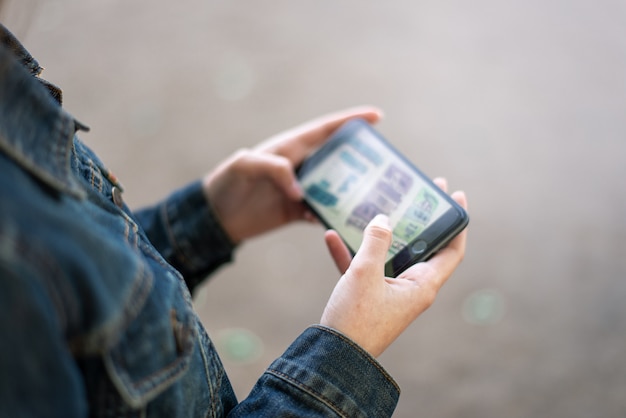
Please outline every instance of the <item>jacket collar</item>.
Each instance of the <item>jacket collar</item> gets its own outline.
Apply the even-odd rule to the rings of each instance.
[[[0,152],[6,154],[31,174],[52,188],[79,197],[84,196],[84,192],[72,172],[70,161],[74,135],[78,129],[87,129],[62,109],[52,90],[37,78],[42,69],[37,62],[5,27],[0,24],[0,91]]]

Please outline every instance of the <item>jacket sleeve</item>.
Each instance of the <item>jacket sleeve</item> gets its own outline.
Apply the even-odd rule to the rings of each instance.
[[[400,392],[398,386],[377,361],[348,338],[334,330],[320,326],[313,326],[306,330],[286,351],[282,356],[272,363],[250,393],[249,397],[241,402],[228,417],[285,417],[290,416],[325,417],[387,417],[391,416],[397,404]]]
[[[221,226],[203,192],[200,180],[189,185],[175,192],[159,204],[136,211],[134,215],[151,242],[164,258],[182,274],[191,292],[207,275],[213,272],[220,266],[232,260],[234,246]]]
[[[62,323],[63,319],[50,296],[50,292],[37,276],[25,266],[18,267],[10,264],[0,262],[0,329],[2,333],[0,340],[0,417],[41,417],[46,416],[87,417],[88,409],[85,391],[80,371],[67,345]]]

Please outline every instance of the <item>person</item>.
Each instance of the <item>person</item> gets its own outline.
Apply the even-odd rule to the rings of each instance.
[[[436,294],[464,257],[466,235],[464,231],[429,261],[416,264],[395,279],[384,278],[383,266],[391,235],[388,219],[380,214],[366,226],[363,243],[353,258],[335,231],[327,231],[324,239],[341,274],[318,324],[308,328],[269,366],[246,398],[238,402],[214,347],[192,307],[191,292],[220,265],[230,262],[238,244],[294,221],[309,219],[293,169],[345,121],[357,116],[375,124],[382,114],[376,107],[358,107],[326,115],[282,133],[250,149],[237,152],[203,178],[175,192],[156,205],[133,212],[124,204],[121,184],[76,134],[88,128],[61,108],[62,91],[39,77],[42,68],[6,28],[0,25],[0,296],[0,417],[91,416],[166,417],[321,416],[327,417],[391,416],[398,400],[399,388],[376,359],[433,301]],[[465,208],[465,195],[458,191],[452,195]]]

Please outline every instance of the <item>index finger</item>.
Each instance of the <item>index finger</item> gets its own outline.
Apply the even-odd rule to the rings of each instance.
[[[337,129],[345,122],[351,119],[358,118],[362,118],[371,123],[376,123],[382,116],[382,111],[376,107],[370,106],[360,106],[329,114],[312,120],[275,136],[260,144],[257,148],[261,151],[269,152],[278,154],[288,158],[294,164],[298,164],[308,155],[317,148]]]

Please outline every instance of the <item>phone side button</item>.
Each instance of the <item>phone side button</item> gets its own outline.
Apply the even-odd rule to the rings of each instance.
[[[411,250],[414,254],[422,254],[426,249],[428,245],[426,242],[427,241],[419,240],[412,245]]]

